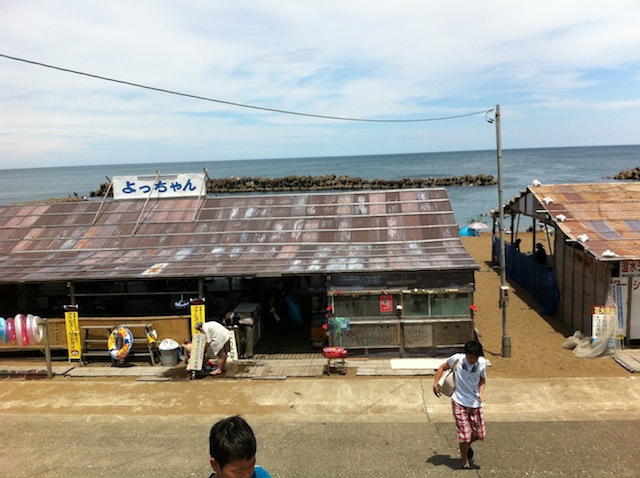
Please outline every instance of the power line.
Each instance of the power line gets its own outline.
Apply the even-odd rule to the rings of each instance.
[[[116,83],[173,95],[217,103],[232,106],[276,113],[332,120],[358,122],[387,123],[403,123],[440,121],[457,119],[482,114],[488,114],[492,109],[479,111],[463,114],[444,117],[412,119],[376,119],[345,117],[324,115],[292,111],[258,106],[205,97],[136,83],[130,82],[65,68],[7,55],[0,53],[0,57],[60,71]]]

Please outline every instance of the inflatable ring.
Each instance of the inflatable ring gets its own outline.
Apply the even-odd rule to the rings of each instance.
[[[28,336],[26,333],[25,315],[21,314],[16,314],[14,318],[14,327],[15,331],[16,341],[19,346],[24,347],[28,344]],[[26,335],[27,339],[27,344],[24,339]]]
[[[43,338],[43,334],[42,325],[39,324],[40,317],[32,314],[28,314],[26,318],[26,322],[27,330],[29,336],[29,340],[31,344],[35,344],[41,342]]]
[[[35,342],[33,335],[33,321],[34,317],[33,314],[27,314],[26,317],[25,322],[25,326],[29,340],[30,344]]]
[[[343,358],[347,356],[347,350],[342,347],[339,347],[333,346],[331,347],[324,347],[323,349],[323,353],[326,359],[327,358]]]
[[[123,326],[119,326],[111,332],[108,342],[108,347],[110,355],[114,360],[121,360],[127,357],[131,351],[134,341],[133,335],[130,330]]]
[[[0,342],[4,343],[8,342],[7,338],[6,329],[6,322],[4,318],[0,316]]]
[[[30,345],[30,338],[27,327],[26,318],[22,321],[22,346],[25,347],[29,345]]]
[[[14,326],[14,318],[8,318],[10,319],[6,319],[6,331],[7,343],[12,344],[16,342],[16,338]]]
[[[44,333],[43,326],[40,322],[42,317],[36,315],[33,319],[32,324],[32,328],[33,342],[38,343],[42,342]]]

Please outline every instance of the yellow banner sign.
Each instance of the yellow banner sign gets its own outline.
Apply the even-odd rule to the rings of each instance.
[[[205,322],[205,305],[202,303],[198,303],[190,305],[191,317],[191,333],[192,337],[194,337],[201,332],[196,330],[196,324]]]
[[[69,310],[65,312],[65,319],[67,338],[69,360],[81,360],[82,345],[81,344],[80,333],[77,310]]]

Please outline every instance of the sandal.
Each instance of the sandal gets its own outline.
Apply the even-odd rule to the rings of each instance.
[[[208,373],[213,377],[217,377],[223,375],[225,372],[225,370],[216,369]]]

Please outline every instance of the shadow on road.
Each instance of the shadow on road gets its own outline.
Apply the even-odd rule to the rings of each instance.
[[[450,455],[436,454],[426,459],[426,462],[431,464],[435,466],[445,466],[451,469],[460,469],[461,465],[461,461],[459,457],[451,457]],[[475,465],[471,464],[471,469],[479,469],[479,467]]]

